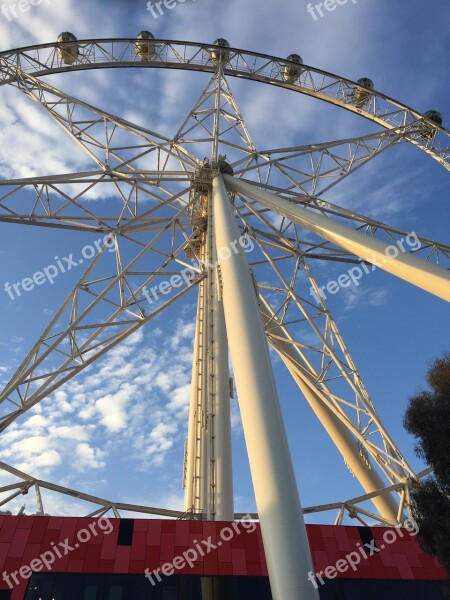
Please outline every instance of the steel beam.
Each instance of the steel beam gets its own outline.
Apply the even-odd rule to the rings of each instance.
[[[368,494],[385,488],[385,483],[371,465],[365,461],[359,452],[356,439],[345,425],[333,412],[323,400],[323,396],[315,384],[313,377],[302,364],[301,357],[286,335],[284,329],[276,322],[276,317],[268,304],[263,302],[261,309],[262,316],[268,331],[271,345],[278,353],[288,369],[296,383],[320,421],[342,455],[352,473],[353,473]],[[399,511],[398,504],[390,492],[382,496],[375,496],[372,500],[381,517],[390,521],[392,525],[396,525]]]
[[[444,269],[408,253],[402,252],[397,248],[396,257],[391,256],[390,249],[392,245],[359,232],[310,210],[299,206],[279,196],[265,192],[256,186],[243,182],[228,175],[224,175],[227,187],[233,191],[247,196],[325,239],[341,247],[384,270],[421,288],[445,300],[450,301],[450,273]]]
[[[221,175],[213,179],[214,223],[221,272],[224,309],[230,350],[253,483],[260,521],[273,598],[277,600],[318,600],[318,594],[308,579],[308,573],[313,571],[312,560],[296,482],[271,364],[266,336],[250,271],[243,249],[225,259],[225,248],[237,247],[240,234]]]

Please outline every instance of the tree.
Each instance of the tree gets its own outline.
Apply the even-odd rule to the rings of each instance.
[[[446,353],[443,357],[436,360],[429,368],[426,378],[431,390],[423,391],[410,398],[404,421],[405,429],[413,435],[417,442],[415,448],[416,455],[433,468],[434,474],[421,482],[415,484],[411,492],[411,509],[419,528],[418,539],[423,550],[437,558],[450,576],[450,353]]]

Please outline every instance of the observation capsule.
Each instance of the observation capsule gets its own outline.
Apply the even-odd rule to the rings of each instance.
[[[230,50],[229,52],[230,45],[228,41],[223,38],[218,38],[220,39],[215,40],[213,44],[214,46],[218,46],[221,48],[213,48],[211,51],[211,58],[214,63],[217,64],[221,63],[224,64],[228,62],[230,58]]]
[[[58,36],[57,41],[59,43],[64,43],[64,45],[58,48],[58,54],[60,59],[64,64],[69,65],[73,64],[77,60],[78,52],[78,48],[77,39],[72,33],[68,32],[63,32]]]
[[[223,155],[219,155],[218,160],[218,167],[220,172],[226,174],[231,175],[231,177],[234,173],[233,169],[229,162],[227,162],[226,157],[226,155],[222,156]]]
[[[353,98],[353,102],[356,107],[361,108],[370,101],[371,93],[374,89],[374,84],[372,80],[366,77],[364,77],[357,80],[358,87],[354,87]]]
[[[287,57],[286,61],[287,60],[294,63],[300,66],[289,65],[285,65],[283,69],[283,77],[286,82],[293,83],[301,74],[303,70],[300,65],[303,65],[303,61],[301,57],[297,54],[292,54]]]
[[[135,44],[135,48],[137,56],[139,57],[141,61],[146,61],[150,60],[153,56],[155,48],[154,39],[155,39],[152,33],[148,31],[141,31],[137,36]]]
[[[419,126],[419,133],[421,138],[425,141],[430,141],[436,133],[436,129],[428,123],[422,121]],[[435,110],[430,110],[426,112],[425,111],[424,116],[439,126],[441,126],[443,122],[443,118],[441,113]]]

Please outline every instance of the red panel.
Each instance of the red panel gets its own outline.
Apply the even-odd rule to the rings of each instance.
[[[244,548],[245,550],[247,563],[250,562],[259,562],[259,549],[257,536],[253,533],[254,534],[247,534],[244,540],[245,544]]]
[[[135,530],[133,535],[132,548],[132,555],[134,559],[140,560],[144,560],[146,551],[147,541],[147,535],[146,531],[137,531]]]
[[[218,548],[217,553],[219,562],[230,562],[232,561],[231,552],[231,545],[225,543],[219,539],[217,542]]]
[[[398,550],[400,550],[402,554],[404,554],[407,559],[408,563],[411,568],[416,567],[421,568],[422,566],[419,556],[418,548],[415,543],[409,540],[399,542],[397,546]]]
[[[78,573],[82,572],[83,566],[83,561],[81,560],[75,560],[73,559],[68,561],[67,570],[67,572]]]
[[[58,534],[58,530],[46,530],[42,538],[41,542],[41,546],[43,550],[43,551],[51,549],[52,545],[52,542],[56,544],[58,540],[57,538]]]
[[[160,564],[160,558],[159,547],[147,547],[145,555],[145,566],[149,568],[152,571],[157,568]]]
[[[380,559],[384,567],[392,567],[396,566],[396,562],[393,554],[392,553],[391,549],[389,547],[380,552]]]
[[[44,552],[55,551],[54,543],[67,541],[72,546],[78,543],[79,547],[54,563],[52,571],[119,573],[143,573],[146,567],[152,571],[180,556],[189,549],[196,550],[199,556],[192,569],[187,564],[181,572],[188,574],[237,574],[267,575],[267,570],[259,525],[255,532],[250,532],[239,523],[188,521],[165,521],[149,519],[135,520],[133,543],[131,547],[117,546],[119,519],[112,519],[113,533],[106,535],[96,526],[97,536],[89,527],[97,519],[52,517],[2,516],[0,520],[0,571],[15,572],[22,565],[27,565]],[[343,578],[389,578],[445,580],[445,573],[433,558],[422,553],[413,537],[407,531],[384,528],[372,528],[378,547],[385,546],[380,552],[366,559],[362,557],[356,572],[350,570],[338,576]],[[307,527],[316,572],[322,571],[329,565],[333,566],[351,552],[360,551],[361,541],[357,527],[341,527],[313,525]],[[77,535],[83,528],[90,539],[86,542],[77,541]],[[209,540],[220,547],[209,552],[205,542]],[[56,546],[60,552],[64,552],[64,547]],[[0,577],[0,585],[5,586]],[[221,535],[230,539],[224,540]]]
[[[31,529],[33,522],[35,517],[21,515],[17,517],[18,521],[17,529]]]
[[[232,553],[233,575],[247,575],[247,568],[245,555],[245,551],[241,549],[232,549]]]
[[[174,559],[175,545],[175,532],[169,533],[162,532],[161,536],[160,551],[160,558],[161,562],[170,562]]]
[[[99,573],[113,573],[114,571],[114,560],[104,559],[100,559],[98,570]]]
[[[247,575],[250,576],[262,576],[263,574],[261,569],[261,565],[258,563],[248,563],[247,561]]]
[[[233,563],[229,562],[222,562],[224,563],[219,563],[219,575],[233,575]]]
[[[261,548],[259,549],[260,557],[261,567],[264,575],[267,576],[268,574],[267,565],[265,556],[263,548]]]
[[[188,566],[180,572],[182,572],[188,574],[196,575],[200,575],[204,573],[204,569],[203,562],[202,560],[197,560],[193,565],[192,567]]]
[[[320,526],[320,527],[323,539],[324,538],[333,538],[335,537],[334,528],[333,526],[323,525]]]
[[[83,568],[83,572],[98,572],[99,567],[101,550],[100,546],[96,545],[87,545],[86,552],[84,557]]]
[[[348,529],[343,527],[333,527],[335,537],[338,547],[340,551],[346,553],[354,549],[355,544],[354,540],[349,537],[348,533]]]
[[[8,541],[6,542],[1,542],[0,545],[0,565],[2,565],[6,558],[7,558],[10,546],[10,542]]]
[[[307,528],[307,533],[310,546],[312,551],[321,550],[325,550],[325,545],[324,540],[322,536],[321,530],[319,525],[312,525]]]
[[[50,517],[48,527],[48,529],[61,530],[62,527],[66,519],[63,517]]]
[[[416,568],[412,567],[411,569],[413,573],[415,581],[416,580],[426,580],[428,575],[425,569],[421,568]]]
[[[134,523],[134,532],[140,531],[140,532],[144,531],[147,532],[148,526],[148,519],[136,519]]]
[[[71,558],[74,559],[84,560],[85,554],[86,554],[86,550],[89,544],[88,542],[83,543],[76,541],[76,537],[73,545],[74,549],[71,553]]]
[[[175,532],[177,521],[173,520],[162,520],[161,523],[161,531],[164,533],[175,533]]]
[[[11,600],[23,600],[25,594],[27,583],[28,582],[24,582],[19,586],[15,587],[12,591],[11,598]]]
[[[218,567],[218,553],[214,551],[206,555],[203,560],[204,569],[204,573],[213,575],[217,573]]]
[[[5,516],[1,526],[0,533],[0,542],[12,541],[14,533],[18,525],[18,521],[15,517],[11,516]]]
[[[161,536],[161,527],[162,521],[158,520],[149,519],[147,523],[147,545],[154,546],[158,546],[159,548]]]
[[[337,541],[333,538],[327,538],[325,544],[326,548],[327,560],[327,565],[334,565],[345,553],[340,550],[338,546]],[[353,546],[352,550],[357,552],[357,547]]]
[[[11,573],[17,571],[21,564],[19,560],[16,558],[7,558],[4,562],[2,568],[2,572],[6,571],[7,573]]]
[[[41,544],[32,544],[28,543],[26,548],[21,558],[21,563],[26,565],[30,563],[34,558],[38,558],[41,552]]]
[[[129,565],[130,559],[131,548],[123,546],[118,546],[116,552],[114,566],[114,573],[127,573]]]
[[[399,572],[397,567],[385,567],[383,573],[384,573],[383,578],[384,579],[400,579]]]
[[[202,532],[198,532],[196,533],[190,532],[189,534],[187,548],[195,548],[196,546],[203,538]]]
[[[356,544],[356,542],[360,542],[361,540],[359,530],[357,526],[347,526],[343,527],[346,531],[350,541],[354,540]],[[373,528],[372,530],[372,534],[374,532]]]
[[[106,536],[102,545],[101,554],[101,559],[114,560],[115,558],[117,546],[117,538],[116,540],[112,533],[110,536]]]
[[[67,537],[70,541],[74,538],[77,525],[77,519],[73,518],[65,518],[62,526],[60,530],[59,537],[58,541],[64,541]]]
[[[206,521],[202,523],[202,531],[201,540],[208,540],[209,537],[211,537],[211,541],[214,543],[220,539],[219,534],[220,531],[226,524],[218,522],[208,522]]]
[[[145,570],[146,566],[144,560],[130,560],[129,565],[128,573],[140,574],[144,575]]]
[[[406,556],[400,554],[395,554],[395,558],[399,571],[401,579],[413,579],[413,573],[408,563]]]
[[[190,533],[197,534],[197,535],[202,534],[203,530],[203,526],[201,521],[189,521],[189,529]]]
[[[328,566],[328,557],[326,551],[317,551],[313,553],[313,564],[316,572],[323,570]]]
[[[175,546],[186,546],[186,548],[188,544],[189,532],[189,521],[178,521],[175,533]]]

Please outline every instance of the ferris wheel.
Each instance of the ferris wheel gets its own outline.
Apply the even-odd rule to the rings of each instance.
[[[91,168],[69,173],[40,173],[31,177],[0,180],[0,222],[86,232],[103,239],[95,256],[0,395],[0,432],[120,343],[182,299],[196,295],[197,309],[188,431],[184,464],[185,513],[133,505],[104,499],[36,478],[2,462],[0,468],[18,481],[0,488],[2,507],[30,489],[35,489],[39,511],[43,513],[42,488],[98,504],[92,515],[131,510],[162,515],[225,521],[234,519],[231,455],[230,388],[236,387],[272,587],[282,599],[295,598],[282,590],[300,589],[310,567],[304,524],[268,348],[276,352],[364,491],[361,497],[308,510],[337,510],[337,524],[348,514],[365,524],[365,518],[396,526],[408,508],[409,485],[418,478],[384,427],[315,278],[315,264],[325,261],[363,270],[374,265],[447,301],[450,297],[450,246],[416,235],[421,245],[413,250],[399,246],[409,233],[328,201],[323,196],[386,150],[409,142],[450,171],[450,132],[442,127],[442,116],[435,110],[422,114],[377,92],[372,81],[366,77],[354,82],[308,66],[295,53],[284,59],[232,48],[224,38],[209,44],[157,40],[145,30],[133,39],[78,40],[69,31],[60,35],[57,42],[0,53],[1,84],[15,87],[35,102],[88,157]],[[179,128],[171,137],[99,109],[48,84],[43,75],[96,68],[174,68],[204,73],[206,83],[193,107],[173,118]],[[234,77],[287,89],[347,110],[379,126],[375,134],[308,145],[264,149],[256,148],[232,90]],[[228,355],[232,361],[234,382],[230,381]],[[298,568],[299,555],[305,567]]]

